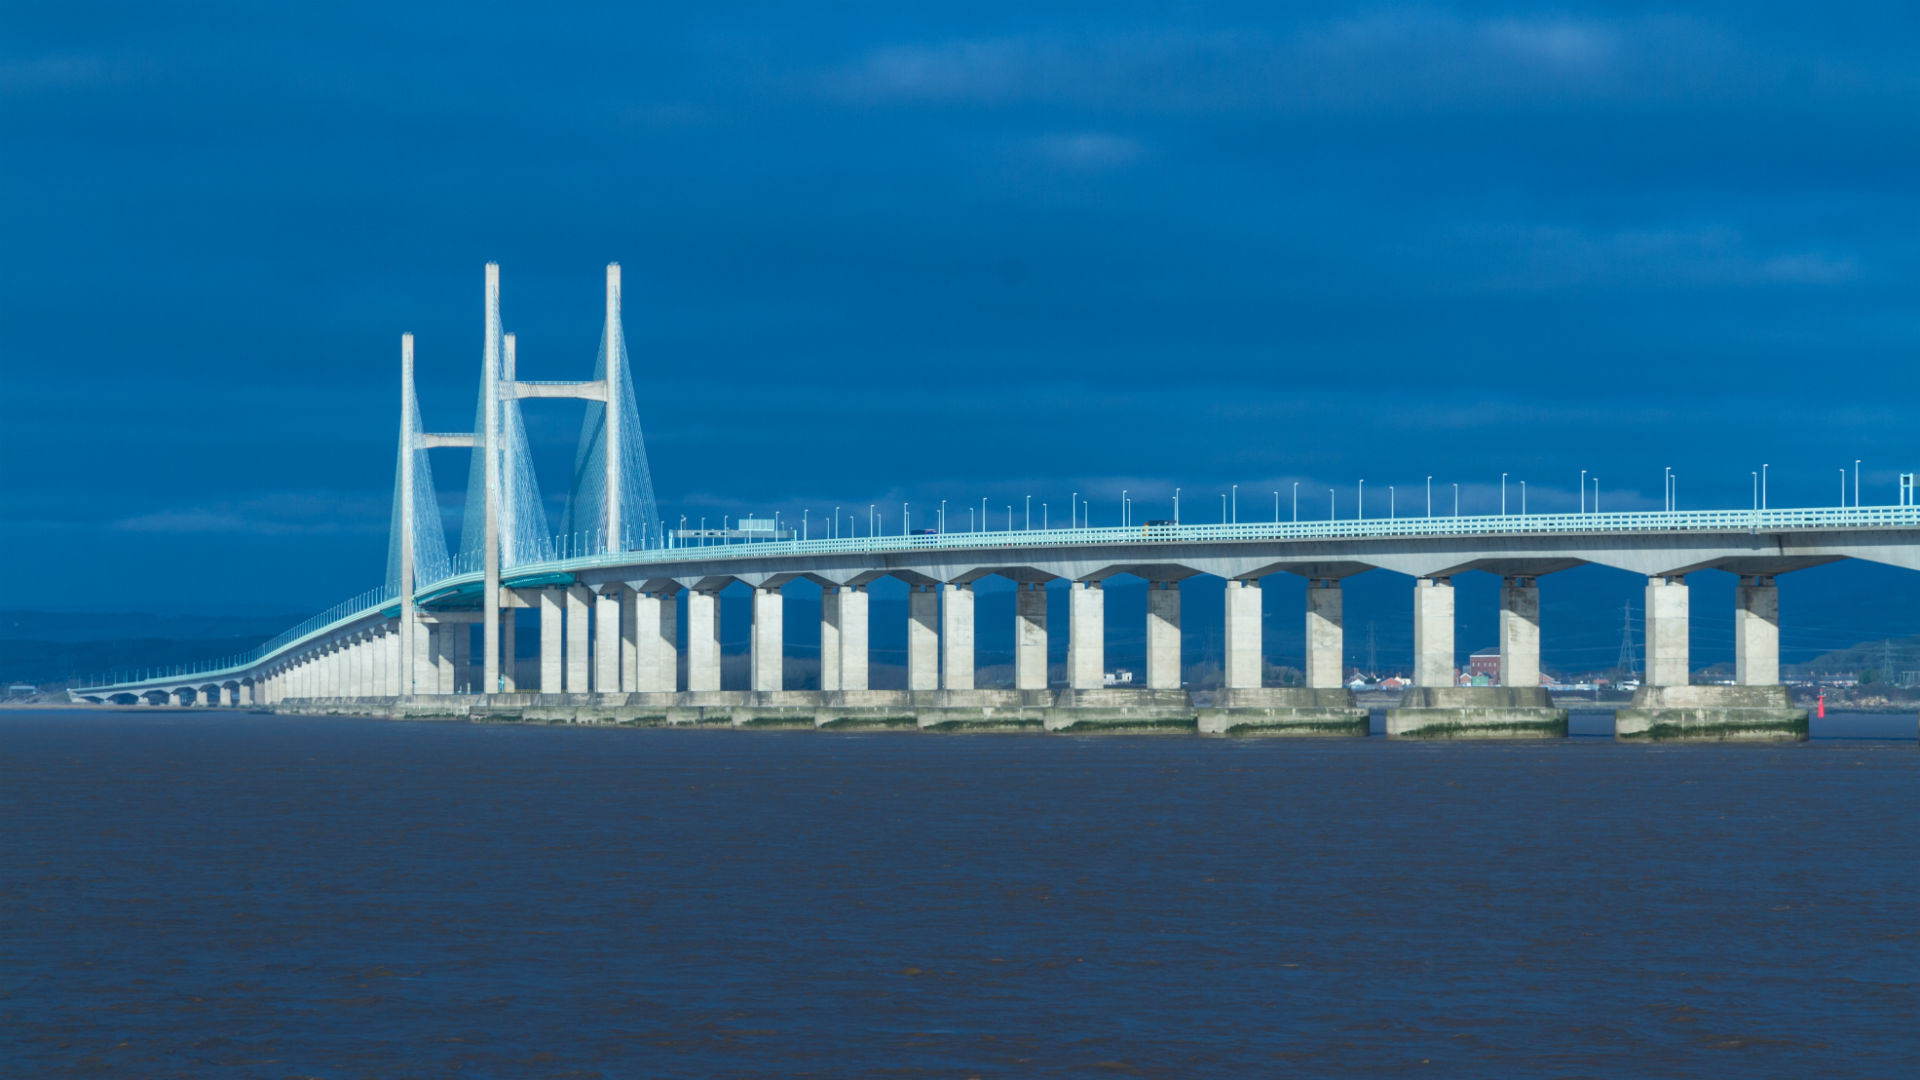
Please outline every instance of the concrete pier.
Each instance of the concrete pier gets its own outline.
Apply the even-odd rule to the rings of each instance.
[[[840,658],[841,636],[840,629],[841,587],[829,585],[823,587],[821,601],[819,687],[824,692],[840,691]]]
[[[543,693],[564,693],[564,657],[563,653],[564,601],[561,590],[552,588],[538,590],[540,672],[538,690]]]
[[[565,628],[564,690],[568,693],[585,693],[590,691],[590,614],[593,598],[592,592],[583,586],[574,585],[564,590]]]
[[[1068,684],[1071,689],[1083,691],[1104,689],[1105,662],[1104,657],[1104,590],[1098,581],[1075,580],[1070,583],[1069,601]]]
[[[721,689],[721,653],[718,596],[715,592],[695,588],[687,594],[687,687],[689,691],[717,691]]]
[[[1753,742],[1804,741],[1809,737],[1808,710],[1795,707],[1785,686],[1686,686],[1644,687],[1637,691],[1630,706],[1615,711],[1614,734],[1619,741],[1676,741]]]
[[[1180,631],[1181,623],[1181,597],[1179,581],[1150,581],[1147,597],[1146,638],[1146,683],[1149,690],[1179,690],[1182,684]]]
[[[1019,583],[1016,594],[1015,661],[1015,689],[1020,690],[1044,690],[1048,687],[1047,632],[1047,596],[1044,584],[1036,582]]]
[[[621,660],[622,586],[603,589],[594,596],[593,631],[594,691],[600,693],[620,692],[622,688],[620,674]]]
[[[941,689],[952,691],[973,690],[975,680],[975,662],[974,593],[971,585],[966,583],[947,583],[942,590],[942,619],[941,636],[942,652]]]
[[[1501,686],[1522,688],[1538,686],[1540,682],[1540,603],[1538,586],[1533,578],[1509,577],[1503,581],[1500,597],[1500,679]]]
[[[757,692],[782,691],[784,678],[783,634],[784,626],[784,596],[778,588],[762,586],[754,589],[752,600],[752,619],[749,650],[750,688]]]
[[[1385,711],[1385,735],[1394,738],[1468,739],[1557,738],[1568,735],[1568,711],[1554,706],[1547,690],[1537,685],[1530,687],[1413,687],[1406,692],[1400,706]]]
[[[1735,631],[1735,682],[1741,686],[1773,686],[1779,682],[1779,607],[1778,590],[1772,577],[1743,577],[1736,589]]]
[[[1444,578],[1420,578],[1415,581],[1414,600],[1414,685],[1423,688],[1453,687],[1455,681],[1454,594],[1451,580]]]
[[[913,691],[931,691],[939,688],[939,596],[935,585],[910,585],[909,592],[907,637],[908,657],[908,690]]]
[[[678,614],[677,591],[659,590],[646,593],[652,603],[640,615],[641,674],[642,682],[637,688],[642,691],[671,692],[678,688],[679,673]]]
[[[1645,596],[1644,625],[1645,683],[1652,686],[1686,686],[1690,680],[1689,651],[1689,594],[1683,575],[1658,575],[1649,578]]]
[[[619,690],[630,692],[639,689],[639,660],[640,628],[639,593],[622,586],[617,590],[620,604],[619,633],[620,640],[619,675]]]
[[[1307,688],[1317,690],[1343,689],[1344,660],[1343,597],[1339,580],[1309,580],[1306,596],[1305,635],[1305,678]],[[1352,704],[1349,692],[1347,704]]]
[[[1351,691],[1343,687],[1330,688],[1266,687],[1254,688],[1222,689],[1214,693],[1211,705],[1198,711],[1198,731],[1204,734],[1244,736],[1363,737],[1370,733],[1369,710],[1356,705]]]
[[[844,691],[866,691],[869,687],[869,624],[870,596],[864,584],[842,588],[839,597],[840,637],[840,671],[839,688]]]
[[[1385,711],[1385,734],[1397,738],[1523,738],[1564,737],[1567,733],[1567,711],[1554,706],[1550,694],[1539,685],[1538,592],[1530,578],[1509,578],[1502,587],[1500,616],[1502,669],[1517,680],[1513,685],[1465,687],[1455,685],[1455,598],[1451,578],[1417,578],[1414,591],[1415,686],[1407,690],[1399,706]]]
[[[1257,579],[1230,578],[1226,581],[1225,602],[1225,649],[1224,684],[1227,689],[1248,689],[1261,687],[1263,672],[1262,639],[1262,593]]]
[[[518,692],[517,629],[517,608],[509,606],[502,609],[499,615],[499,637],[501,649],[499,690],[503,692]],[[389,692],[397,693],[397,688]]]

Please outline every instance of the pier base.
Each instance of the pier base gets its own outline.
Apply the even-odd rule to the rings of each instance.
[[[1641,687],[1628,707],[1617,710],[1613,727],[1617,741],[1702,741],[1725,742],[1803,741],[1809,738],[1808,710],[1794,707],[1785,686],[1689,686]]]
[[[1568,711],[1554,706],[1547,690],[1537,687],[1416,687],[1408,690],[1399,707],[1386,710],[1385,733],[1392,738],[1491,739],[1566,737],[1568,729]]]
[[[1327,737],[1366,737],[1370,730],[1368,710],[1357,705],[1349,689],[1263,688],[1223,689],[1215,693],[1210,706],[1198,711],[1198,730],[1203,734],[1246,736]]]

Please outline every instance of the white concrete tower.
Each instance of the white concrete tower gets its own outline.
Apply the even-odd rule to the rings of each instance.
[[[500,430],[499,374],[501,369],[500,342],[500,284],[498,263],[490,262],[485,265],[485,327],[482,394],[483,402],[483,428],[474,451],[483,454],[484,518],[483,657],[481,693],[492,694],[500,691],[500,613],[501,593],[499,511],[500,503],[500,457],[504,442]]]
[[[622,332],[621,321],[621,272],[619,263],[609,263],[606,270],[606,365],[605,380],[607,399],[604,417],[606,539],[604,549],[608,551],[624,550],[620,494],[621,470],[621,427],[624,392],[620,344]]]
[[[399,574],[400,607],[399,616],[402,632],[402,668],[404,675],[400,692],[409,695],[414,692],[415,635],[411,632],[416,618],[413,601],[414,583],[413,463],[416,438],[412,420],[415,410],[413,369],[414,363],[414,338],[410,332],[402,335],[402,377],[399,484],[400,569]]]
[[[500,561],[503,567],[519,561],[515,507],[514,470],[506,457],[511,451],[511,440],[507,438],[505,408],[503,404],[500,427],[501,433],[499,502],[497,511],[500,542]],[[516,380],[516,335],[510,332],[503,334],[503,369],[500,377],[502,382],[510,384]]]

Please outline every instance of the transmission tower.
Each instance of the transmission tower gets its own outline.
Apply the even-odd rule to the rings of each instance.
[[[1631,603],[1626,603],[1623,607],[1623,634],[1616,669],[1622,679],[1634,674],[1633,645],[1631,615]]]

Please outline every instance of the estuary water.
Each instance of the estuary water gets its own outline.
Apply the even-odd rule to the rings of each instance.
[[[1522,744],[575,729],[154,712],[0,711],[0,1076],[246,1077],[1903,1076],[1920,1056],[1920,758],[1911,717],[1816,726],[1821,733],[1886,734],[1781,746],[1635,746],[1590,737]]]

